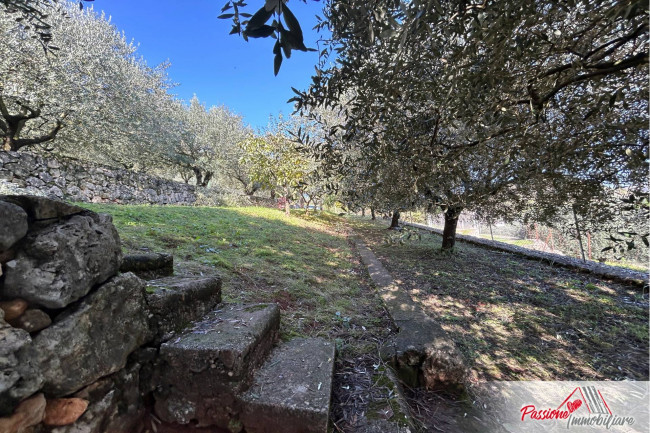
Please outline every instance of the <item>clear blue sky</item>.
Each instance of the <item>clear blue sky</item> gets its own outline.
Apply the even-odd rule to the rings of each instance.
[[[286,101],[294,95],[291,88],[306,89],[310,83],[318,57],[318,52],[301,52],[293,51],[290,59],[284,59],[281,69],[277,77],[273,75],[273,58],[272,49],[275,39],[250,39],[247,43],[239,35],[229,35],[232,25],[230,20],[217,19],[226,0],[98,0],[85,5],[92,5],[96,11],[105,11],[115,26],[126,34],[128,41],[132,39],[140,45],[138,51],[151,67],[167,60],[171,62],[168,73],[173,82],[179,83],[172,93],[187,101],[195,94],[208,105],[226,105],[233,111],[243,116],[245,122],[256,128],[266,126],[269,116],[280,114],[289,115],[294,109]],[[313,29],[316,22],[315,14],[321,15],[322,2],[292,0],[288,4],[301,23],[307,47],[319,49],[316,43],[319,36]],[[245,11],[252,14],[264,4],[263,0],[250,0]]]

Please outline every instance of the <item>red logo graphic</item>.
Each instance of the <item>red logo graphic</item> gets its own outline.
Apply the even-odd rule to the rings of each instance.
[[[632,425],[635,421],[634,417],[625,417],[614,415],[601,393],[595,386],[582,386],[574,389],[562,402],[556,409],[538,409],[533,405],[526,405],[520,409],[522,422],[531,420],[535,421],[556,420],[566,420],[568,429],[574,426],[602,426],[609,430],[613,427],[621,427],[627,425]]]
[[[567,409],[568,409],[570,413],[572,413],[576,410],[581,406],[582,406],[582,400],[579,400],[579,399],[572,402],[568,402],[567,405]]]
[[[590,414],[604,414],[613,415],[601,393],[593,386],[586,386],[584,387],[576,387],[570,395],[562,402],[558,408],[560,411],[564,406],[569,413],[570,414],[574,412],[584,404]],[[574,395],[577,397],[574,401],[569,401]]]

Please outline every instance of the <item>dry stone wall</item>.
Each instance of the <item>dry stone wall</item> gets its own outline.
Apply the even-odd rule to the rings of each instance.
[[[100,203],[105,202],[125,204],[193,204],[196,200],[195,186],[172,181],[127,170],[60,157],[45,157],[25,152],[14,152],[0,151],[0,191],[13,194],[27,194],[74,201]]]
[[[105,430],[103,424],[95,429],[75,430],[92,432],[111,431],[132,431],[131,427],[139,422],[144,408],[136,378],[142,365],[129,360],[132,354],[151,339],[148,308],[144,281],[130,273],[118,273],[122,259],[119,236],[108,215],[102,215],[74,206],[40,197],[14,196],[0,196],[0,433],[60,431],[61,426],[71,426],[87,409],[95,411],[95,418],[104,422],[119,422],[120,428]],[[127,412],[121,408],[128,399],[137,400]],[[133,395],[123,401],[113,401],[113,395]]]
[[[166,277],[146,282],[128,270],[171,273],[173,264],[171,256],[159,255],[156,270],[149,269],[141,263],[147,258],[131,258],[124,267],[119,236],[110,217],[59,201],[37,196],[0,195],[0,433],[137,433],[146,431],[147,407],[159,385],[158,356],[159,346],[171,335],[214,308],[221,300],[221,280],[216,276],[201,278]]]

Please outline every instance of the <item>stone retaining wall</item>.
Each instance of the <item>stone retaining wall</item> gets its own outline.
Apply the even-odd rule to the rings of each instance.
[[[0,196],[0,433],[34,432],[109,431],[132,431],[144,413],[144,404],[140,398],[138,375],[141,365],[130,360],[130,356],[151,338],[144,282],[131,273],[118,274],[122,257],[120,240],[110,216],[91,212],[78,207],[36,196]],[[99,428],[74,430],[73,422],[87,411],[91,411]],[[134,393],[137,401],[127,411],[123,402],[113,396]]]
[[[471,236],[457,234],[455,239],[496,250],[509,252],[535,259],[542,260],[560,266],[594,274],[609,279],[642,287],[648,287],[648,273],[607,265],[591,261],[586,262],[570,257],[556,254],[537,251],[501,242],[478,238]],[[442,230],[415,223],[402,222],[405,225],[414,227],[436,233],[442,235]]]
[[[26,152],[14,152],[0,151],[0,192],[15,194],[29,194],[73,201],[101,203],[105,202],[125,204],[193,204],[196,200],[195,187],[193,186],[122,169],[65,158],[46,158]]]
[[[96,213],[64,202],[37,196],[0,196],[0,433],[139,433],[151,430],[146,426],[148,402],[153,400],[153,391],[159,389],[158,354],[160,344],[177,331],[214,308],[221,300],[221,281],[219,277],[187,278],[168,277],[147,283],[124,267],[119,236],[110,216]],[[173,271],[170,257],[161,255],[158,270],[168,274]],[[134,270],[144,270],[145,266],[134,266],[134,260],[127,261]]]

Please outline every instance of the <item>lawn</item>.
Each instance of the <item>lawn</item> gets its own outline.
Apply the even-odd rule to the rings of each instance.
[[[148,251],[173,253],[176,275],[220,274],[224,280],[223,295],[226,302],[277,302],[282,310],[281,336],[284,340],[299,336],[320,336],[336,341],[338,349],[332,400],[331,418],[335,431],[357,432],[374,407],[385,408],[393,399],[393,391],[382,383],[385,378],[377,349],[394,330],[349,237],[361,236],[391,273],[398,284],[411,293],[454,339],[469,363],[472,381],[499,380],[614,380],[625,379],[648,380],[648,297],[637,289],[509,254],[488,250],[458,242],[454,254],[440,254],[440,236],[421,232],[421,240],[385,243],[387,222],[356,218],[343,218],[324,212],[307,214],[294,210],[289,218],[279,210],[253,207],[226,208],[157,206],[82,205],[113,216],[126,253]],[[431,402],[440,410],[440,397],[429,393],[416,393],[410,402],[414,410],[430,410]],[[440,424],[440,412],[429,421],[422,419],[424,426]],[[449,426],[458,414],[458,408],[451,411]]]
[[[112,215],[121,238],[125,254],[146,251],[170,253],[174,255],[175,273],[179,275],[194,275],[218,273],[223,279],[223,296],[225,302],[277,302],[282,310],[281,336],[285,339],[301,336],[321,336],[336,340],[340,349],[349,349],[356,354],[375,350],[374,345],[365,346],[369,335],[385,336],[387,327],[381,302],[374,292],[352,246],[347,239],[348,230],[344,220],[330,213],[322,212],[308,214],[295,210],[289,219],[280,210],[257,207],[227,208],[168,206],[81,204],[87,208]]]
[[[470,365],[473,380],[618,380],[625,379],[648,380],[648,296],[639,289],[503,252],[497,252],[458,242],[453,254],[440,253],[440,235],[421,232],[421,240],[389,244],[384,241],[387,235],[385,223],[373,224],[367,220],[355,219],[354,224],[356,230],[372,248],[397,282],[437,320],[456,342]]]
[[[360,429],[371,415],[395,406],[395,390],[385,384],[386,374],[377,349],[395,329],[374,289],[353,245],[349,240],[350,231],[346,220],[330,213],[320,212],[307,214],[303,211],[292,210],[291,218],[279,210],[253,207],[229,208],[79,204],[95,211],[111,214],[122,240],[124,254],[147,251],[173,253],[175,273],[179,275],[220,274],[223,279],[223,296],[225,302],[277,302],[281,309],[281,339],[321,336],[336,342],[337,352],[330,419],[336,432],[354,432]]]

